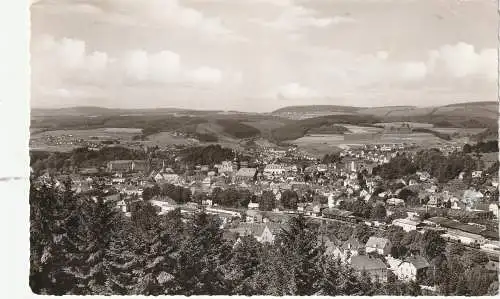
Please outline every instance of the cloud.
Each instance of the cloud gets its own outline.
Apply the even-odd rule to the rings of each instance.
[[[109,0],[105,1],[97,0],[85,0],[86,3],[76,2],[73,0],[60,0],[52,2],[43,2],[31,4],[39,11],[43,11],[49,14],[68,15],[82,15],[95,21],[118,26],[139,28],[160,29],[166,30],[168,27],[179,30],[189,30],[198,34],[199,37],[220,40],[220,39],[233,41],[244,42],[246,39],[227,27],[223,19],[218,16],[210,16],[200,10],[188,6],[179,0]]]
[[[181,71],[180,60],[180,56],[176,53],[169,51],[162,51],[154,54],[150,54],[142,50],[136,50],[126,53],[123,63],[128,77],[140,81],[144,81],[149,80],[159,82],[164,82],[176,80],[178,75]]]
[[[209,16],[199,10],[187,6],[183,4],[178,0],[141,0],[143,1],[127,0],[123,1],[119,0],[109,0],[115,9],[114,18],[117,22],[133,24],[137,26],[147,26],[159,28],[164,28],[164,26],[173,26],[182,29],[188,29],[199,33],[201,37],[223,39],[235,41],[245,41],[245,39],[237,34],[226,26],[221,18]]]
[[[427,76],[428,70],[427,65],[423,62],[406,62],[401,65],[401,68],[400,73],[403,78],[407,80],[419,80],[423,79]]]
[[[296,82],[293,82],[279,87],[273,92],[269,93],[269,96],[274,97],[281,99],[293,99],[291,100],[300,99],[307,99],[320,97],[320,93],[308,87],[302,85]]]
[[[221,82],[222,78],[222,72],[218,69],[213,68],[209,67],[200,67],[200,68],[193,70],[189,72],[188,73],[189,78],[196,82],[212,83],[215,84]]]
[[[206,66],[190,69],[182,64],[180,55],[171,51],[163,51],[156,53],[148,53],[142,50],[135,50],[127,53],[124,58],[123,65],[128,78],[137,81],[147,81],[159,83],[177,83],[186,82],[210,84],[216,84],[222,81],[223,77],[223,72],[216,68]]]
[[[44,35],[39,39],[34,41],[35,45],[32,53],[36,58],[34,60],[35,66],[39,63],[41,63],[52,68],[56,68],[63,71],[74,71],[89,72],[94,74],[102,72],[106,70],[110,61],[107,53],[98,51],[88,52],[85,41],[71,38],[63,38],[59,40],[54,39],[54,37],[49,35]]]
[[[480,76],[493,80],[497,78],[497,50],[493,49],[484,49],[480,51],[476,51],[475,46],[462,42],[452,45],[445,45],[436,50],[431,51],[429,54],[428,66],[437,72],[444,71],[448,74],[456,78],[461,78],[473,75]]]
[[[302,6],[294,4],[290,1],[280,1],[274,4],[281,7],[281,13],[274,19],[270,21],[267,21],[259,19],[252,19],[252,22],[259,24],[263,26],[273,28],[277,30],[288,31],[297,31],[303,28],[324,28],[333,24],[334,25],[344,23],[351,23],[356,21],[353,18],[341,16],[323,17],[318,17],[318,12],[312,9]]]

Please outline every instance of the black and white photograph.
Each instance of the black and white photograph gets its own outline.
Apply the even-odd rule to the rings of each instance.
[[[29,202],[29,271],[25,286],[36,295],[257,296],[492,296],[499,294],[499,208],[498,81],[499,5],[497,0],[31,0],[29,6],[30,31],[29,172],[25,202]]]

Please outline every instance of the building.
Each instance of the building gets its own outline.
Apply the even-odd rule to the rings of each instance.
[[[235,181],[238,182],[250,182],[255,180],[257,175],[257,169],[255,168],[240,168],[237,172],[235,176]]]
[[[237,228],[228,229],[232,232],[237,234],[241,237],[246,236],[253,236],[258,242],[263,243],[267,243],[272,244],[274,241],[276,233],[279,231],[280,227],[278,224],[267,222],[269,223],[240,223]]]
[[[327,172],[328,168],[329,167],[325,164],[319,164],[317,167],[317,171],[321,173],[323,173]]]
[[[381,259],[368,256],[364,255],[360,255],[351,257],[351,266],[354,270],[360,274],[366,272],[372,280],[377,280],[381,282],[387,282],[388,270],[385,264]]]
[[[232,173],[234,170],[234,166],[232,161],[222,161],[220,165],[218,165],[218,172],[221,173]]]
[[[442,237],[446,240],[452,240],[459,241],[460,243],[472,245],[473,244],[477,244],[481,245],[486,243],[488,241],[482,236],[477,234],[469,233],[464,231],[452,229],[447,229],[446,233],[442,234],[441,237]]]
[[[146,162],[143,160],[136,160],[138,161],[130,160],[114,160],[116,161],[111,161],[107,163],[107,171],[110,172],[137,172],[144,171],[146,168]]]
[[[266,176],[279,176],[283,175],[286,171],[285,167],[283,165],[279,164],[269,164],[265,166],[263,173]]]
[[[248,205],[248,209],[251,210],[258,210],[259,208],[259,203],[257,202],[250,202]]]
[[[365,246],[357,239],[352,237],[342,244],[341,249],[345,252],[349,252],[350,257],[354,256],[365,253],[364,252]]]
[[[491,203],[489,206],[488,210],[493,214],[495,218],[498,218],[499,208],[498,204],[496,203]]]
[[[478,170],[479,171],[473,171],[471,175],[472,175],[472,178],[481,178],[482,176],[482,171]]]
[[[391,198],[387,199],[386,203],[389,205],[404,205],[405,203],[403,199],[392,197],[394,198]]]
[[[372,236],[368,240],[366,244],[365,249],[366,253],[375,252],[381,255],[387,256],[391,253],[392,245],[392,244],[389,240],[385,238],[381,238]]]
[[[397,268],[395,271],[396,276],[401,280],[408,281],[416,281],[420,280],[425,273],[426,269],[428,269],[430,265],[424,257],[420,256],[411,256],[403,261]]]
[[[398,226],[403,228],[404,231],[408,232],[419,229],[422,225],[420,221],[416,221],[406,218],[404,219],[394,219],[392,223],[394,226]]]
[[[472,207],[475,203],[480,201],[484,196],[481,192],[471,189],[467,189],[469,190],[465,190],[463,195],[462,200],[468,207]]]

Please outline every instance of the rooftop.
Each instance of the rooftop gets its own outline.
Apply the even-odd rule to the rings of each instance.
[[[363,255],[357,255],[359,256],[355,256],[351,257],[351,265],[353,269],[357,271],[361,271],[365,270],[368,271],[379,270],[383,270],[387,269],[386,265],[384,263],[381,259],[377,258],[375,258]]]

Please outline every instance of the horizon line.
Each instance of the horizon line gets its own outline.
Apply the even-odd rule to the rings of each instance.
[[[30,111],[35,110],[59,110],[68,109],[91,108],[113,110],[124,110],[131,111],[144,110],[167,109],[190,111],[207,112],[229,112],[252,113],[272,113],[281,109],[295,107],[326,107],[330,106],[341,107],[347,107],[356,109],[377,108],[405,107],[412,108],[429,108],[442,107],[456,105],[481,104],[494,103],[499,104],[499,101],[480,101],[462,102],[437,105],[424,106],[414,105],[394,105],[372,106],[356,106],[332,104],[288,105],[265,112],[248,111],[233,109],[202,109],[177,107],[173,106],[165,107],[156,107],[128,108],[114,107],[96,106],[90,105],[54,107],[30,107]]]

